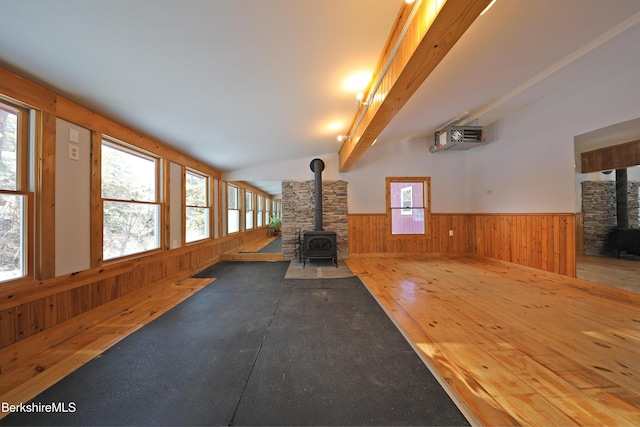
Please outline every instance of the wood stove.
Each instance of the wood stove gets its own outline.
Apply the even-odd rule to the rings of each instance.
[[[614,227],[610,232],[607,239],[607,247],[612,250],[617,252],[618,259],[620,256],[621,252],[626,252],[627,254],[640,256],[640,229]]]
[[[335,232],[331,231],[324,231],[323,226],[322,199],[322,172],[324,169],[324,162],[320,159],[314,159],[309,166],[315,175],[315,231],[305,231],[303,237],[302,247],[303,269],[306,265],[306,260],[323,259],[331,259],[338,268],[337,251],[337,236]]]
[[[628,199],[628,178],[627,169],[616,169],[616,215],[617,225],[610,232],[607,238],[607,247],[612,250],[617,252],[619,258],[622,251],[632,255],[640,255],[640,229],[629,228]]]
[[[303,244],[303,267],[306,267],[306,260],[323,259],[331,259],[338,268],[337,253],[337,236],[335,232],[329,231],[310,231],[304,233]]]

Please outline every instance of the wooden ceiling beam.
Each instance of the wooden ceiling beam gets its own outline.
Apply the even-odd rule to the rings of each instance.
[[[365,94],[364,101],[369,100],[368,105],[363,104],[359,106],[348,133],[348,139],[344,141],[339,152],[339,172],[346,172],[350,170],[371,145],[400,109],[410,98],[480,14],[492,0],[424,0],[418,5],[403,5],[399,13]]]
[[[640,165],[640,140],[639,140],[602,148],[587,152],[581,153],[581,173],[587,173],[627,168]]]

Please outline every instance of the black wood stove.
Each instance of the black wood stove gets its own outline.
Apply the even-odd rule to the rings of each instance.
[[[323,259],[329,259],[333,261],[338,268],[337,249],[337,236],[335,232],[331,231],[324,231],[323,226],[322,197],[322,172],[324,169],[324,162],[320,159],[314,159],[309,166],[315,175],[315,231],[305,231],[303,235],[302,249],[303,269],[306,265],[306,260]]]
[[[617,252],[619,258],[622,251],[632,255],[636,255],[640,256],[640,229],[636,228],[630,228],[629,224],[628,201],[628,173],[626,168],[616,170],[616,218],[617,224],[610,232],[607,239],[607,247],[612,250]]]

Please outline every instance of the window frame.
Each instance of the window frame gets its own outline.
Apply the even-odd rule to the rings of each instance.
[[[271,198],[267,196],[265,196],[264,200],[265,218],[264,225],[267,226],[270,224],[271,218]]]
[[[15,189],[0,189],[0,194],[21,197],[21,230],[20,243],[21,249],[20,254],[21,262],[20,275],[0,281],[0,286],[9,283],[17,283],[34,278],[35,270],[34,234],[35,208],[35,194],[29,187],[30,165],[30,142],[34,136],[30,125],[36,112],[20,104],[0,96],[0,104],[4,107],[2,109],[17,116],[16,129],[16,158]]]
[[[387,229],[388,238],[397,239],[403,239],[419,237],[427,237],[431,235],[431,217],[430,186],[430,177],[386,177],[386,201]],[[401,206],[391,207],[391,189],[392,183],[422,183],[423,187],[423,206],[419,207],[411,207]],[[414,210],[423,210],[424,225],[422,233],[394,233],[393,226],[393,210],[399,210],[402,216],[412,215]],[[404,213],[411,209],[411,214]]]
[[[265,226],[264,221],[264,210],[263,206],[265,197],[261,194],[256,194],[256,228],[264,227]]]
[[[272,202],[272,217],[282,218],[282,203],[281,199],[273,199]]]
[[[241,231],[240,202],[240,196],[241,192],[239,187],[230,183],[226,183],[226,190],[225,194],[226,200],[226,206],[227,210],[226,214],[227,218],[227,235],[232,234],[238,233]],[[237,211],[238,222],[236,231],[230,231],[230,227],[231,223],[229,219],[229,211]],[[234,207],[231,207],[229,195],[229,191],[232,189],[236,190],[235,191],[235,200]]]
[[[245,230],[251,230],[255,228],[255,216],[254,203],[255,197],[254,193],[250,190],[244,189],[244,199],[245,203],[244,207],[245,219]]]
[[[190,244],[199,242],[211,238],[211,225],[212,221],[211,216],[212,209],[211,208],[211,180],[210,176],[190,168],[185,168],[183,179],[184,187],[183,191],[184,199],[183,198],[184,208],[183,222],[184,228],[184,238],[185,244]],[[188,240],[188,230],[189,232],[187,221],[188,211],[191,209],[201,209],[205,210],[205,223],[204,225],[206,236],[192,240]],[[204,179],[204,205],[188,205],[188,198],[187,177],[189,175]]]
[[[100,136],[100,178],[99,195],[101,202],[101,228],[100,259],[102,263],[109,263],[139,257],[163,250],[164,232],[163,222],[164,212],[164,204],[162,198],[162,169],[163,159],[159,156],[104,134]],[[155,239],[157,243],[156,247],[136,252],[118,256],[105,258],[105,235],[104,231],[105,203],[125,203],[156,207],[156,216]],[[113,149],[154,162],[154,188],[153,201],[128,199],[121,199],[108,197],[104,197],[103,192],[103,166],[104,158],[102,148],[106,145]]]

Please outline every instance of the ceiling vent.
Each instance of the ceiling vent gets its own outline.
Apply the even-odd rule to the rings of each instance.
[[[467,150],[478,146],[484,143],[484,133],[481,126],[450,126],[435,132],[434,145],[430,148],[430,152],[434,153],[439,151],[454,150]]]

